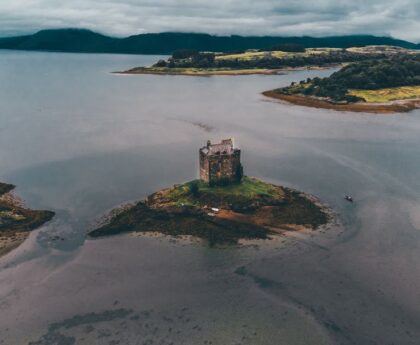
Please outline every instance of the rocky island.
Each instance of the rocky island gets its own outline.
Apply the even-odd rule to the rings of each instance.
[[[372,46],[343,48],[307,48],[298,44],[280,44],[264,49],[251,49],[221,53],[207,52],[202,52],[191,49],[183,49],[174,51],[171,57],[166,60],[160,60],[151,66],[139,67],[116,73],[129,74],[181,75],[189,76],[240,75],[261,74],[265,75],[282,74],[291,70],[326,68],[342,65],[351,62],[382,59],[400,54],[413,54],[417,51],[391,46]]]
[[[298,105],[319,108],[358,112],[383,113],[407,112],[420,107],[420,54],[412,53],[393,56],[385,59],[364,61],[347,65],[327,78],[316,78],[304,80],[298,83],[293,83],[288,87],[267,91],[263,95]]]
[[[313,198],[295,190],[271,184],[254,178],[243,176],[239,149],[234,148],[232,140],[228,139],[218,144],[207,143],[200,151],[200,179],[189,182],[156,192],[144,200],[112,217],[108,223],[90,232],[90,237],[99,237],[128,232],[150,233],[155,232],[173,236],[188,235],[208,241],[209,245],[222,244],[234,244],[243,239],[267,239],[272,235],[283,233],[290,230],[313,229],[327,223],[329,218],[327,210]]]
[[[8,192],[12,191],[15,187],[14,185],[0,183],[0,257],[17,247],[28,237],[30,231],[36,229],[53,218],[55,212],[47,211],[41,211],[31,210],[23,207],[21,202],[15,197]]]

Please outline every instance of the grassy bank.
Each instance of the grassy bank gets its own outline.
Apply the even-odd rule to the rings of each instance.
[[[420,102],[413,100],[405,100],[397,102],[391,102],[387,104],[381,103],[358,102],[356,103],[339,103],[331,101],[327,99],[323,99],[297,94],[284,94],[281,89],[264,91],[262,94],[265,96],[299,106],[303,106],[322,109],[329,109],[339,111],[360,112],[376,114],[391,114],[408,112],[417,108],[420,107]]]
[[[99,237],[128,232],[157,232],[172,236],[189,235],[208,241],[211,245],[228,243],[233,244],[242,239],[266,239],[269,235],[286,229],[290,230],[295,224],[313,229],[328,222],[328,217],[322,208],[307,197],[296,191],[266,183],[257,179],[245,177],[242,183],[223,187],[210,187],[201,181],[193,181],[154,193],[145,200],[138,203],[133,207],[113,217],[109,223],[91,232],[90,237]]]
[[[380,103],[389,102],[397,100],[416,99],[420,99],[420,86],[419,85],[415,86],[405,86],[390,88],[386,88],[374,90],[349,89],[348,94],[364,99],[367,103]]]

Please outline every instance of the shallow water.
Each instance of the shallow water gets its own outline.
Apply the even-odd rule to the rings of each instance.
[[[18,185],[17,192],[32,207],[57,211],[54,221],[34,232],[21,247],[0,260],[0,344],[171,344],[309,344],[351,344],[417,344],[420,336],[420,137],[420,111],[390,116],[344,113],[285,105],[265,98],[259,92],[313,76],[326,76],[332,71],[302,71],[280,76],[202,77],[114,75],[108,72],[154,62],[157,56],[96,55],[13,52],[1,51],[0,60],[0,180]],[[116,205],[141,198],[158,189],[196,177],[198,149],[208,138],[216,140],[230,135],[242,149],[245,173],[312,193],[335,210],[343,227],[283,239],[245,248],[213,248],[165,238],[122,236],[92,241],[85,241],[85,235],[99,217]],[[354,195],[355,204],[343,202],[343,194]],[[60,235],[65,240],[53,241],[52,235]]]

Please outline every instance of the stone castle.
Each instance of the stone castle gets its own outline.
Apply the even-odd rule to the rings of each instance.
[[[232,183],[238,183],[241,181],[243,174],[243,168],[240,161],[240,156],[241,152],[240,149],[234,147],[232,139],[226,139],[216,144],[212,144],[209,139],[206,146],[199,149],[200,179],[206,182],[211,186],[216,185],[224,185]]]

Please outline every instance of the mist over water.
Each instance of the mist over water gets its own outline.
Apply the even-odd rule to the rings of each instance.
[[[328,76],[332,71],[302,71],[279,76],[202,77],[117,75],[109,72],[150,64],[160,57],[153,56],[97,55],[13,52],[2,51],[0,59],[0,181],[17,184],[17,193],[30,207],[53,210],[58,213],[53,221],[33,233],[23,245],[0,260],[0,344],[72,344],[144,344],[304,344],[350,344],[417,344],[420,334],[420,111],[395,115],[376,115],[345,113],[286,105],[264,98],[260,92],[314,76]],[[121,236],[92,241],[85,238],[86,233],[105,212],[124,202],[138,200],[159,189],[197,177],[198,148],[209,139],[216,140],[232,136],[241,148],[245,173],[314,194],[335,211],[342,226],[245,248],[214,248],[163,238]],[[345,203],[343,194],[352,194],[355,204]],[[58,235],[65,240],[51,241],[53,235]]]

